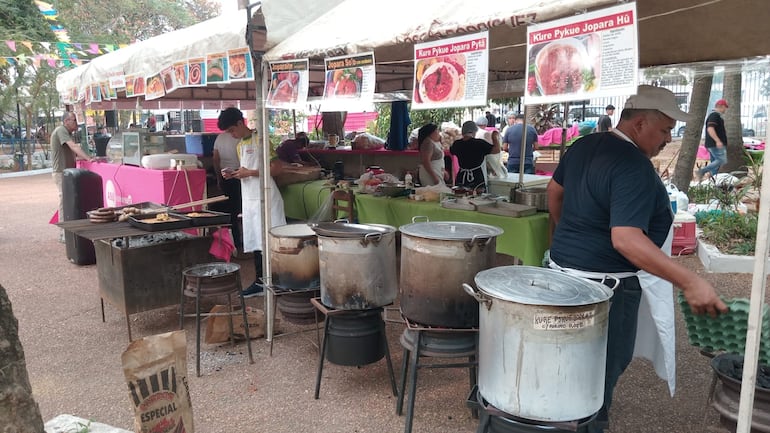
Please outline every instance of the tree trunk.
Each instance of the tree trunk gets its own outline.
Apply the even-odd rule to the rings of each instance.
[[[339,136],[341,142],[344,138],[345,133],[344,129],[344,125],[347,113],[345,112],[326,112],[322,113],[322,129],[324,137],[328,137],[330,135],[335,134]]]
[[[39,408],[33,398],[26,367],[23,348],[18,337],[18,323],[13,313],[11,303],[4,288],[0,284],[0,367],[0,420],[0,429],[4,433],[44,433],[44,427]]]
[[[698,148],[701,142],[701,134],[704,129],[704,125],[713,78],[713,67],[701,66],[696,67],[689,108],[690,120],[686,126],[674,172],[673,183],[680,191],[687,192],[692,178]]]
[[[727,136],[727,163],[720,168],[720,172],[724,172],[728,173],[736,171],[746,171],[746,166],[744,160],[744,154],[742,136],[741,111],[740,106],[742,87],[741,81],[742,77],[740,68],[735,69],[727,67],[725,71],[724,76],[723,98],[728,101],[729,107],[724,115],[725,125]]]

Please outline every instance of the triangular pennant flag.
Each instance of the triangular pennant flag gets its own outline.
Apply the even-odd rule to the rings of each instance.
[[[56,66],[56,60],[53,58],[48,58],[47,62],[48,64],[51,68],[55,68]]]
[[[40,42],[40,43],[46,51],[50,50],[51,43],[49,42]]]
[[[21,41],[22,46],[23,45],[31,51],[35,51],[33,49],[32,42],[28,41]]]
[[[6,58],[4,57],[0,57],[0,66],[4,66],[8,64],[8,62]]]
[[[82,50],[83,48],[82,49],[82,44],[77,43],[73,43],[73,44],[78,50]]]
[[[95,43],[91,43],[89,52],[92,54],[100,54],[100,52],[99,45]]]
[[[36,57],[37,58],[33,58],[32,61],[33,65],[36,69],[40,67],[40,59]]]
[[[16,52],[16,45],[15,41],[9,40],[7,40],[5,41],[8,47],[14,52]]]

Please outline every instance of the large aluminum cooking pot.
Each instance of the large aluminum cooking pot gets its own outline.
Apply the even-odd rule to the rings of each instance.
[[[479,329],[479,391],[490,404],[505,412],[521,418],[551,422],[578,420],[596,413],[603,404],[609,300],[612,295],[611,289],[600,283],[571,276],[556,270],[524,266],[503,266],[480,272],[475,278],[478,291],[469,285],[464,285],[465,290],[479,301],[480,322]]]
[[[502,229],[490,225],[462,222],[420,222],[401,226],[401,244],[400,303],[402,313],[411,320],[426,325],[456,328],[469,328],[478,326],[478,306],[475,300],[463,291],[462,284],[471,281],[478,272],[493,266],[496,252],[496,237],[503,233]]]
[[[318,240],[314,231],[305,224],[290,224],[270,228],[268,241],[272,259],[271,268],[272,284],[281,288],[300,289],[318,287],[320,278],[319,269],[319,261]]]
[[[381,307],[392,303],[397,295],[396,228],[391,226],[374,224],[321,223],[311,226],[318,236],[319,248],[321,302],[328,307],[347,310],[361,310]]]

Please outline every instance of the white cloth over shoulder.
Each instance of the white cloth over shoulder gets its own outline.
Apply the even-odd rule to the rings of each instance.
[[[644,271],[639,271],[638,275],[642,291],[642,295],[639,308],[636,340],[634,356],[644,358],[651,361],[658,376],[667,382],[671,396],[675,394],[676,378],[675,336],[673,285],[669,282]],[[673,228],[671,228],[662,249],[665,253],[670,256],[673,237]]]

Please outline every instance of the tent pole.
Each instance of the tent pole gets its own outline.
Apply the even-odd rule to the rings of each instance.
[[[760,188],[760,200],[755,249],[755,256],[746,341],[744,356],[744,363],[736,433],[750,433],[751,427],[758,362],[762,328],[762,315],[766,289],[768,252],[770,252],[770,244],[768,240],[768,234],[770,227],[770,182],[763,178]],[[763,158],[763,173],[770,173],[770,158]],[[770,131],[767,131],[766,143],[770,138]]]

